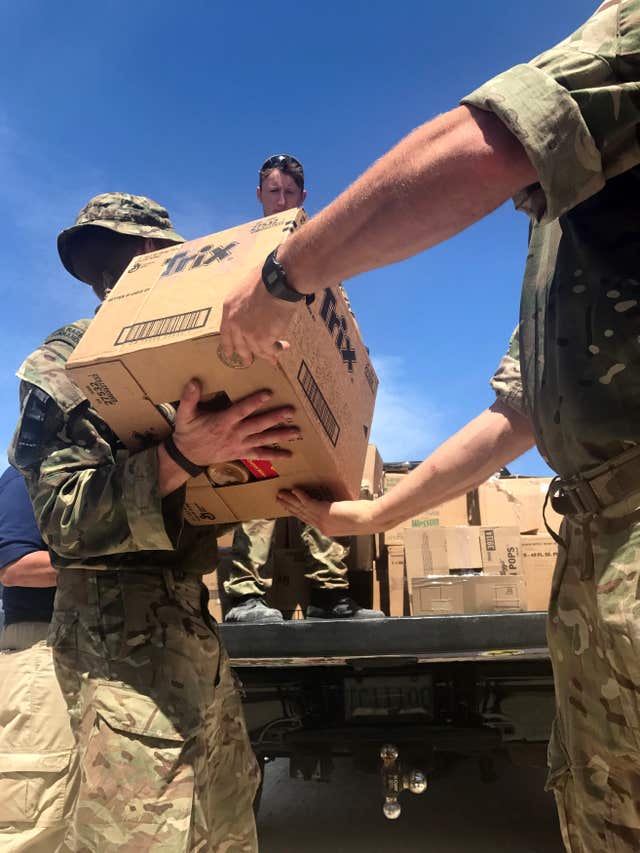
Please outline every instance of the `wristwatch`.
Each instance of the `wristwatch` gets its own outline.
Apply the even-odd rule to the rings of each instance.
[[[301,293],[293,288],[288,281],[287,275],[283,267],[278,261],[276,255],[278,246],[268,256],[262,268],[262,280],[268,292],[276,298],[290,302],[297,302],[307,298],[307,294]]]

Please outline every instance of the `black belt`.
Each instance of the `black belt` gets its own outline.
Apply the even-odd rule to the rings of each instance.
[[[605,509],[624,500],[634,494],[640,492],[640,445],[634,447],[593,468],[569,478],[554,478],[550,486],[549,495],[554,510],[563,515],[599,515]]]

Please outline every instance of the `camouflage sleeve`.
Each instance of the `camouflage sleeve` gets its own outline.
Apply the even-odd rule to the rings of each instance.
[[[497,76],[463,99],[461,103],[495,113],[520,141],[538,174],[539,181],[514,196],[514,204],[541,222],[552,221],[599,191],[608,179],[640,163],[640,149],[636,130],[640,117],[638,86],[640,79],[640,0],[621,0],[617,2],[605,2],[583,26],[558,45],[525,64],[519,65]]]
[[[23,365],[17,375],[21,378],[21,415],[9,452],[10,461],[24,474],[42,536],[53,551],[65,559],[83,559],[144,550],[173,550],[183,522],[163,517],[163,502],[158,489],[157,455],[154,447],[132,455],[123,447],[72,381],[63,367],[70,349],[61,342],[42,345]],[[180,512],[180,507],[175,507],[173,515]],[[171,537],[166,529],[174,531]]]
[[[508,349],[491,380],[491,385],[496,394],[497,399],[527,418],[520,367],[519,350],[519,329],[516,328],[511,337]]]

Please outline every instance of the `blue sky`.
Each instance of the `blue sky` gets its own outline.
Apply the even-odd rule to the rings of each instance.
[[[291,5],[250,2],[82,2],[2,2],[4,39],[0,65],[0,228],[4,248],[0,256],[4,332],[0,341],[0,455],[9,443],[17,413],[17,368],[23,358],[60,324],[92,314],[96,303],[89,288],[71,278],[62,268],[56,252],[56,232],[72,223],[79,208],[95,193],[118,190],[151,196],[168,207],[177,230],[192,239],[260,216],[254,192],[258,166],[269,153],[292,152],[304,163],[308,187],[307,212],[316,213],[412,128],[455,105],[460,98],[500,70],[526,60],[565,37],[589,16],[596,4],[575,0],[516,3],[511,0],[461,1],[455,4],[408,0],[357,2],[330,0]],[[458,237],[418,257],[347,282],[347,288],[381,380],[373,437],[387,461],[421,458],[493,401],[488,383],[516,322],[527,235],[527,219],[509,204]],[[511,467],[516,473],[545,474],[548,469],[534,450]]]

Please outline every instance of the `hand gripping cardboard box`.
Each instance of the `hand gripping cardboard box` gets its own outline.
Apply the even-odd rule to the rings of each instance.
[[[275,497],[279,489],[298,485],[339,499],[358,498],[378,381],[353,316],[339,288],[326,289],[310,304],[300,303],[286,335],[291,345],[276,367],[260,359],[247,366],[223,356],[219,335],[222,306],[226,293],[250,271],[260,266],[269,252],[305,221],[304,210],[292,210],[134,259],[108,296],[66,365],[92,405],[129,449],[136,450],[163,439],[171,429],[158,407],[170,412],[188,379],[195,377],[202,383],[203,397],[211,405],[224,406],[264,387],[274,391],[269,407],[290,404],[296,407],[295,423],[302,429],[302,439],[290,445],[294,456],[275,465],[259,460],[243,460],[211,470],[188,482],[185,518],[196,525],[283,515]]]

